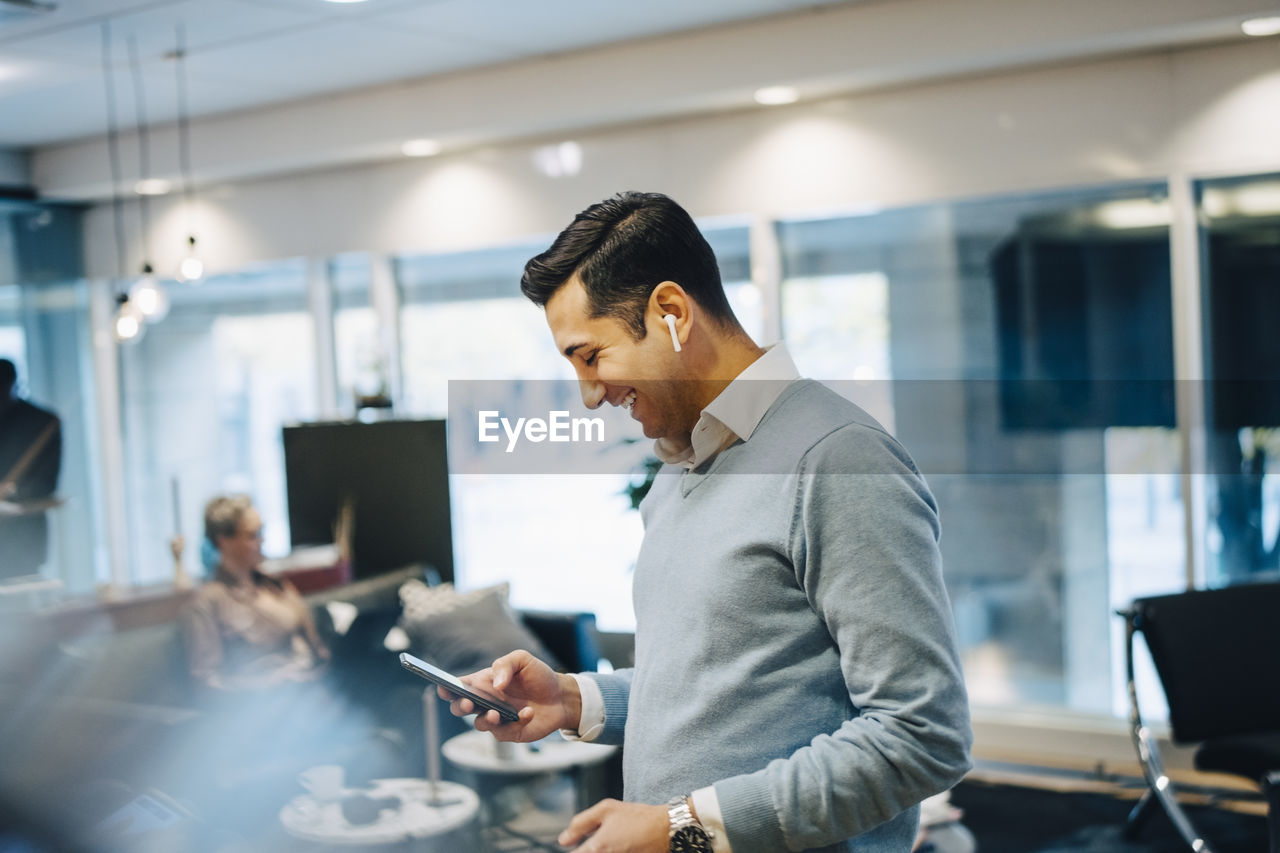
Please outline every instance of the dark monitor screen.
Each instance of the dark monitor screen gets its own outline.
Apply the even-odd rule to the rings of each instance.
[[[315,423],[284,427],[283,433],[289,522],[293,547],[333,543],[334,525],[344,501],[350,497],[354,507],[353,578],[362,578],[415,563],[429,563],[445,581],[453,580],[453,556],[446,432],[444,420],[391,420],[371,423],[349,422]]]

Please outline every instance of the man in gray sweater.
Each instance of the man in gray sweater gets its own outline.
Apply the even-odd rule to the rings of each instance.
[[[906,451],[870,415],[818,383],[801,379],[782,344],[763,350],[746,335],[728,306],[712,251],[686,212],[662,194],[625,193],[588,208],[526,267],[521,289],[544,310],[556,345],[577,370],[585,405],[592,409],[606,402],[631,410],[665,464],[641,507],[646,535],[635,567],[636,665],[611,674],[559,675],[524,651],[512,652],[466,681],[521,708],[518,721],[503,724],[495,711],[478,717],[475,725],[503,740],[530,742],[561,728],[570,737],[624,745],[624,802],[604,801],[576,816],[559,840],[582,851],[770,853],[777,851],[910,851],[922,800],[957,783],[970,766],[968,712],[938,547],[939,527],[934,499]],[[472,703],[443,692],[457,715],[475,712]]]

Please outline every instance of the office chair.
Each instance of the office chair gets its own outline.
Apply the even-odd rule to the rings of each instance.
[[[1196,769],[1242,776],[1260,786],[1268,805],[1269,853],[1280,853],[1280,665],[1280,583],[1259,583],[1214,590],[1204,590],[1135,599],[1130,608],[1117,613],[1126,619],[1127,669],[1131,734],[1149,789],[1130,814],[1125,835],[1135,836],[1159,802],[1193,851],[1212,852],[1175,799],[1172,783],[1164,771],[1156,740],[1141,718],[1134,679],[1135,634],[1142,632],[1168,703],[1172,740],[1179,744],[1200,743],[1193,757]]]

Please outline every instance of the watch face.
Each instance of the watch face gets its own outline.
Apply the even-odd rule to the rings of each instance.
[[[686,826],[679,829],[670,837],[670,853],[712,853],[712,847],[705,830],[697,826]]]

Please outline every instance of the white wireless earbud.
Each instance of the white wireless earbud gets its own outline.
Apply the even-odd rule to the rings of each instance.
[[[673,345],[675,352],[681,352],[681,344],[676,331],[676,317],[672,314],[667,314],[662,317],[669,328]]]

